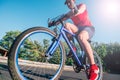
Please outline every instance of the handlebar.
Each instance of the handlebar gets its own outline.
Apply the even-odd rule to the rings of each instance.
[[[51,19],[52,20],[48,19],[48,27],[55,26],[61,23],[62,24],[63,24],[63,20],[65,16],[63,13],[62,15],[60,15],[56,17]]]

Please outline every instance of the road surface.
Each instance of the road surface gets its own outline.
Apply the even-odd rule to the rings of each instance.
[[[85,76],[82,72],[80,73],[76,73],[72,70],[68,70],[66,67],[62,74],[61,79],[62,80],[86,80],[85,77]],[[7,58],[5,57],[1,57],[0,55],[0,80],[12,80],[8,71],[7,60]],[[103,78],[103,80],[120,80],[120,74],[109,74],[111,73],[107,74],[109,73],[104,73]],[[37,79],[36,78],[36,80],[37,80]]]

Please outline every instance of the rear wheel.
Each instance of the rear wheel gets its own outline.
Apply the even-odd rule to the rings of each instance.
[[[85,79],[88,79],[89,78],[89,74],[90,64],[89,59],[84,52],[84,50],[82,54],[79,58],[80,60],[83,65],[81,66],[80,67],[77,63],[76,64],[74,60],[73,67],[74,71],[77,73],[81,72],[80,71],[85,73],[86,74]],[[103,74],[102,65],[101,60],[97,53],[94,51],[93,56],[94,54],[94,59],[96,64],[99,68],[98,79],[96,80],[102,80]]]
[[[45,57],[45,53],[48,48],[52,42],[54,37],[56,37],[54,32],[53,32],[46,28],[40,27],[33,27],[35,28],[31,28],[25,31],[18,36],[14,42],[9,52],[8,61],[9,70],[10,74],[11,75],[13,80],[57,80],[61,74],[65,63],[65,58],[64,49],[60,41],[60,44],[54,52],[53,56],[47,57]]]
[[[94,51],[93,56],[94,54],[94,59],[96,64],[99,68],[98,79],[96,80],[102,80],[103,74],[103,72],[101,60],[97,53]],[[89,71],[88,73],[90,67],[90,63],[88,59],[88,58],[87,56],[85,60],[86,60],[85,66],[86,70],[87,77],[89,75]]]

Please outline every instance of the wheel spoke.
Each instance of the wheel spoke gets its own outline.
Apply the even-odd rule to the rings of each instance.
[[[60,75],[63,68],[64,62],[65,64],[64,53],[64,49],[60,42],[60,44],[54,52],[51,58],[49,59],[48,60],[46,56],[45,58],[46,51],[52,42],[52,40],[55,36],[55,34],[51,31],[45,28],[31,28],[22,33],[16,40],[16,41],[12,47],[13,48],[11,48],[13,52],[9,52],[14,56],[10,56],[9,60],[10,61],[14,61],[11,63],[15,63],[15,65],[8,65],[13,68],[10,68],[15,70],[11,70],[12,77],[15,79],[14,76],[19,76],[18,79],[16,80],[20,80],[19,79],[20,76],[23,80],[25,79],[36,80],[42,80],[57,79]],[[11,59],[16,59],[14,60],[10,60]],[[13,72],[14,71],[16,72]]]

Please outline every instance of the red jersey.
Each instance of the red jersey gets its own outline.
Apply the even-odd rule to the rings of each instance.
[[[88,13],[86,9],[84,12],[71,17],[72,20],[75,25],[78,26],[84,27],[85,26],[92,26],[92,24],[88,16]],[[79,4],[81,5],[78,5],[79,8],[82,4]]]

